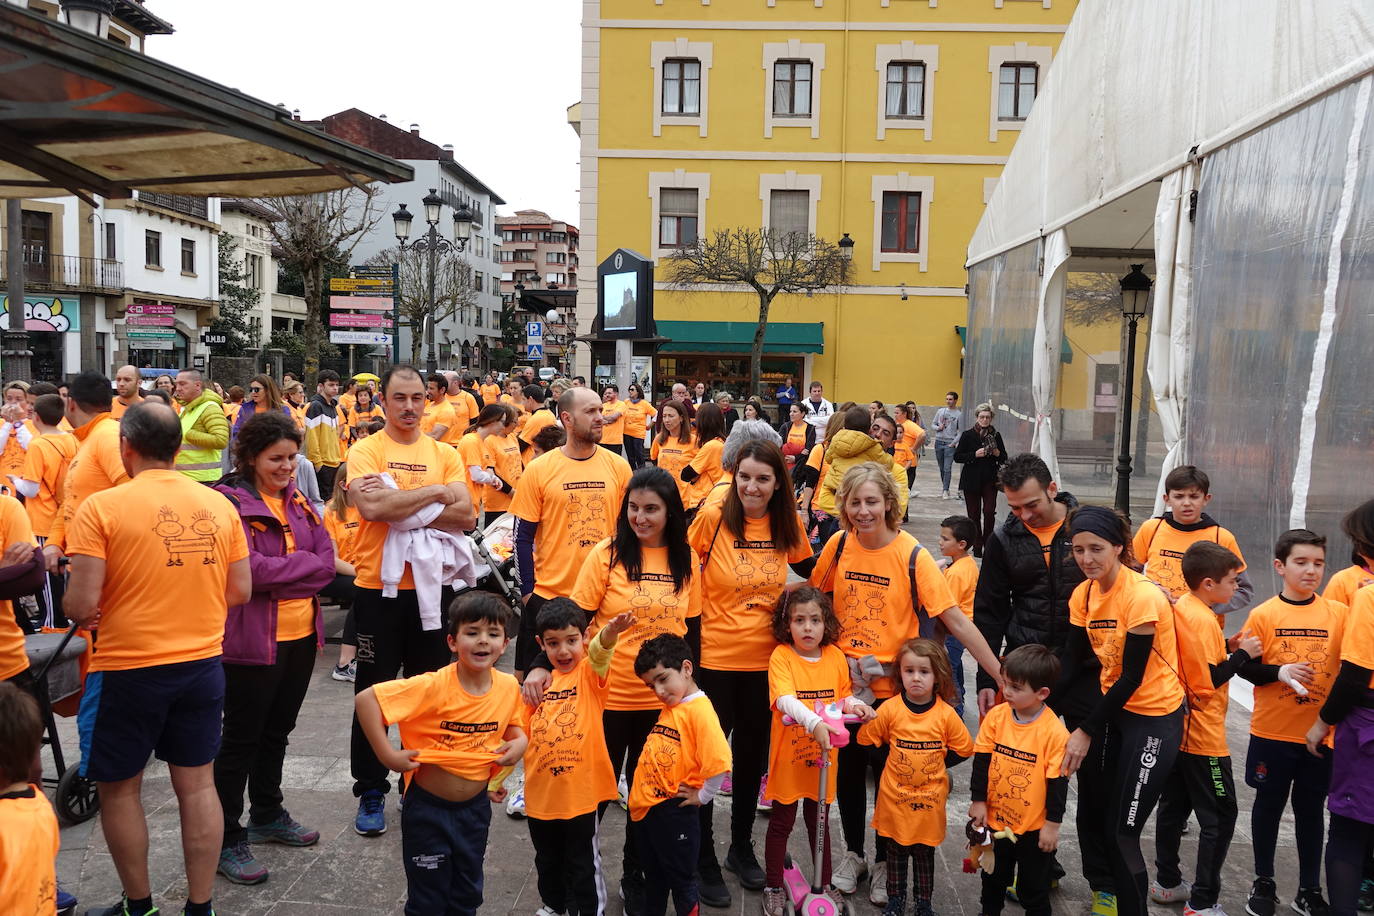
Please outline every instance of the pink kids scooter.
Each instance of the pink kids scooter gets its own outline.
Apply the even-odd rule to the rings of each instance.
[[[829,754],[821,753],[818,763],[819,777],[818,806],[816,836],[813,854],[813,881],[809,882],[790,857],[786,857],[783,881],[792,910],[798,916],[845,916],[824,890],[821,881],[829,809],[827,786],[830,765]],[[846,722],[858,722],[858,717],[844,715],[839,704],[822,704],[817,700],[815,710],[831,728],[831,743],[833,748],[841,748],[848,744],[850,738],[848,730],[843,727]],[[797,725],[796,721],[785,715],[782,722],[786,725]]]

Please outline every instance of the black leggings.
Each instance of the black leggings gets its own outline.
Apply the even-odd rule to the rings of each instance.
[[[638,438],[627,436],[624,441],[625,456],[630,464],[632,470],[638,470],[645,462],[644,440],[642,436]]]
[[[658,719],[659,710],[608,710],[603,711],[603,728],[606,744],[614,774],[624,773],[628,787],[632,785],[635,769],[646,739]],[[627,829],[624,840],[622,879],[632,885],[643,882],[643,870],[635,845],[631,840],[632,830]],[[598,813],[604,813],[604,803]]]
[[[1313,757],[1304,744],[1252,736],[1246,760],[1246,783],[1256,790],[1252,807],[1251,828],[1256,876],[1272,878],[1280,823],[1291,798],[1299,866],[1299,888],[1320,887],[1325,807],[1331,772],[1331,751],[1324,748],[1322,757]]]
[[[757,812],[756,802],[768,758],[771,712],[766,671],[724,671],[699,669],[698,684],[710,699],[719,717],[723,731],[731,740],[733,764],[732,772],[731,845],[738,850],[750,849],[752,831]],[[712,816],[713,802],[700,808],[701,840],[699,856],[702,862],[715,862]]]
[[[1329,894],[1331,916],[1355,916],[1368,848],[1374,841],[1374,825],[1333,813],[1330,816],[1329,834],[1325,857],[1327,888]]]
[[[871,769],[875,788],[879,783],[888,755],[888,747],[873,747],[857,742],[858,724],[849,724],[850,741],[837,751],[836,800],[847,850],[863,857],[865,831],[868,825],[867,808],[867,776]],[[875,862],[886,862],[888,844],[875,832]],[[881,697],[870,704],[876,709],[887,699]]]

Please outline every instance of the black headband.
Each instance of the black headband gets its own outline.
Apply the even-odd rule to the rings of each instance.
[[[1070,527],[1070,536],[1085,532],[1093,534],[1115,545],[1124,546],[1125,541],[1121,533],[1122,527],[1120,518],[1109,508],[1089,505],[1080,507],[1073,515]]]

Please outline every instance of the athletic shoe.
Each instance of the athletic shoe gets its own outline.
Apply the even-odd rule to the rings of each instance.
[[[371,837],[380,836],[386,832],[385,805],[385,793],[379,790],[368,790],[362,794],[359,800],[358,812],[355,818],[355,830],[360,836]]]
[[[617,787],[618,791],[617,801],[622,810],[628,811],[628,788],[626,778],[623,774],[619,778]]]
[[[742,887],[749,890],[758,890],[764,888],[766,882],[765,873],[759,864],[751,845],[738,849],[732,845],[727,852],[724,862],[724,868],[736,874]]]
[[[698,896],[701,903],[714,908],[727,908],[731,906],[731,894],[725,883],[720,867],[714,860],[714,854],[711,854],[706,862],[698,865]]]
[[[78,901],[76,897],[63,889],[59,881],[56,888],[55,899],[57,916],[74,916]]]
[[[348,682],[354,682],[356,679],[356,659],[346,664],[334,666],[331,674],[331,678],[337,681]]]
[[[533,916],[561,916],[561,914],[556,910],[546,905],[542,905]]]
[[[1098,891],[1093,893],[1093,902],[1090,912],[1092,916],[1117,916],[1117,899],[1114,894]]]
[[[733,784],[732,773],[727,772],[724,778],[718,794],[724,796],[731,796],[733,793]]]
[[[513,818],[522,819],[526,817],[525,808],[525,798],[524,787],[523,784],[512,792],[507,800],[505,809],[508,816]]]
[[[249,824],[247,828],[247,843],[262,843],[273,842],[288,846],[301,847],[311,846],[318,842],[320,835],[318,831],[310,830],[297,823],[284,809],[275,821],[265,824]]]
[[[765,792],[769,775],[765,773],[761,781],[756,804],[756,810],[766,813],[770,812],[773,804],[772,800],[765,797]]]
[[[182,916],[195,916],[195,914],[191,914],[189,901],[188,904],[183,908],[182,912]],[[212,908],[209,912],[208,916],[216,916],[216,912]]]
[[[1185,904],[1183,912],[1184,916],[1228,916],[1218,904],[1211,907],[1199,909],[1192,908],[1191,905]]]
[[[1364,879],[1361,883],[1357,904],[1357,909],[1362,912],[1367,912],[1374,911],[1374,879]]]
[[[623,877],[619,891],[625,916],[643,916],[644,908],[644,896],[643,877],[636,874],[631,874]]]
[[[1246,912],[1252,916],[1274,916],[1278,900],[1276,893],[1276,885],[1273,879],[1269,877],[1255,877],[1246,905]]]
[[[846,851],[845,855],[832,874],[832,884],[844,894],[853,894],[857,890],[858,882],[869,872],[863,857],[851,851]]]
[[[1177,886],[1169,888],[1164,887],[1157,881],[1151,881],[1149,888],[1149,896],[1152,901],[1159,904],[1169,905],[1179,903],[1187,903],[1191,892],[1191,886],[1186,882],[1180,882]]]
[[[887,905],[889,899],[886,887],[887,865],[885,861],[874,862],[869,874],[869,900],[876,906],[883,907]]]
[[[218,861],[217,872],[232,883],[243,885],[254,885],[264,883],[269,877],[269,871],[257,861],[246,842],[240,842],[222,849]]]
[[[839,916],[849,916],[851,909],[848,901],[843,893],[832,884],[825,889],[824,893],[833,903]]]
[[[1320,886],[1308,888],[1300,888],[1290,906],[1293,911],[1301,916],[1329,916],[1329,906],[1322,895]]]
[[[929,900],[925,900],[917,899],[915,903],[914,910],[915,916],[936,916]]]
[[[884,908],[883,912],[883,916],[904,916],[906,903],[905,894],[897,894],[891,898]]]
[[[952,498],[948,490],[943,490],[940,498],[943,500],[948,500]]]
[[[160,910],[155,906],[136,915],[130,908],[127,896],[122,896],[119,902],[106,908],[87,910],[85,916],[158,916]]]
[[[765,887],[762,894],[761,908],[763,916],[785,916],[788,910],[785,891],[781,888],[769,888]]]

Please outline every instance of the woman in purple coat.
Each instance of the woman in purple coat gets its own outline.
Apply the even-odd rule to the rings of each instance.
[[[224,815],[224,836],[218,871],[233,883],[254,884],[267,880],[268,872],[252,856],[250,842],[272,842],[304,847],[318,842],[319,834],[296,823],[282,805],[281,779],[286,747],[308,687],[323,630],[317,593],[334,579],[334,549],[321,519],[297,490],[292,477],[302,437],[292,420],[280,412],[260,412],[238,428],[233,472],[214,486],[238,507],[249,547],[254,592],[245,604],[228,608],[222,655],[225,678],[223,737],[213,772]],[[240,824],[246,786],[250,803],[248,827]]]

